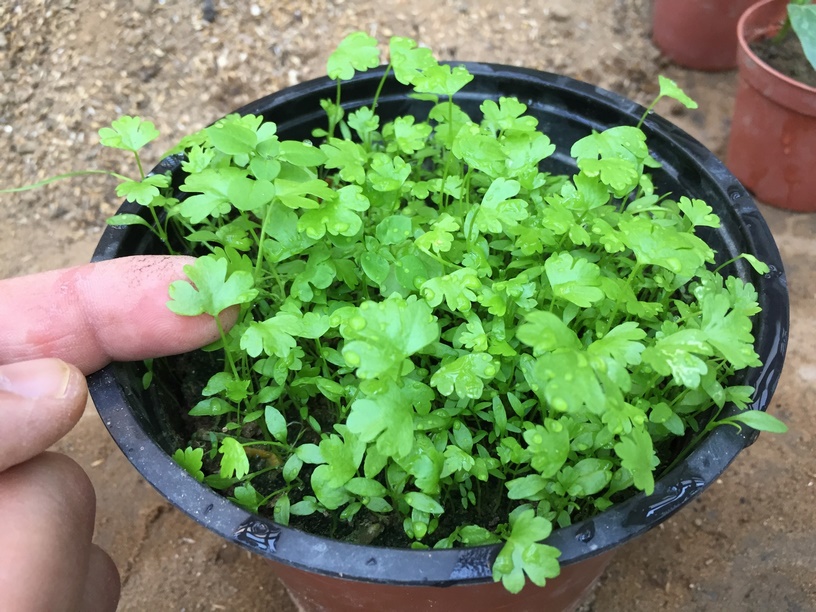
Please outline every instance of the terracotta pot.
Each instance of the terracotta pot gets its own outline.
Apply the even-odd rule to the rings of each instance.
[[[742,13],[756,0],[655,0],[653,7],[652,36],[654,42],[661,52],[675,63],[688,68],[707,71],[729,70],[736,67],[737,43],[737,23]]]
[[[436,586],[405,586],[346,580],[318,575],[274,562],[274,570],[301,611],[306,612],[328,611],[332,612],[414,610],[418,611],[437,610],[448,612],[486,610],[493,612],[571,612],[579,607],[603,573],[613,556],[612,551],[562,568],[561,574],[541,588],[528,582],[519,594],[511,597],[500,583],[461,584],[443,588]]]
[[[153,386],[145,390],[141,382],[145,369],[142,363],[114,363],[88,378],[95,405],[114,439],[141,475],[174,505],[208,529],[270,561],[295,600],[306,610],[529,610],[559,612],[576,608],[609,561],[609,554],[625,542],[653,528],[696,497],[723,472],[740,451],[756,439],[756,431],[726,427],[715,429],[681,462],[656,481],[653,495],[638,494],[585,521],[554,531],[546,542],[561,551],[562,574],[541,589],[528,584],[519,595],[512,595],[492,581],[492,567],[499,545],[441,550],[414,550],[361,545],[329,539],[284,526],[241,508],[195,480],[171,459],[172,452],[187,441],[181,415],[189,409],[179,391],[178,364],[192,356],[154,362]],[[757,287],[762,314],[755,321],[756,350],[765,365],[740,371],[731,382],[755,386],[758,411],[768,407],[780,375],[788,331],[788,297],[781,259],[769,230],[745,189],[706,148],[683,131],[657,115],[649,115],[644,125],[652,153],[663,165],[651,175],[659,190],[705,199],[722,220],[722,226],[703,235],[724,263],[744,251],[771,265],[771,274],[760,275],[742,261],[732,264],[730,272]],[[595,130],[637,123],[644,108],[611,92],[558,75],[494,64],[465,64],[475,78],[456,98],[462,109],[477,118],[482,101],[512,95],[523,101],[557,148],[545,170],[556,173],[575,173],[575,163],[568,153],[573,142]],[[326,120],[319,101],[334,96],[335,83],[326,77],[283,90],[238,110],[276,121],[281,139],[305,139]],[[142,226],[107,227],[94,254],[95,260],[145,253],[164,252],[164,246]],[[427,116],[430,104],[407,96],[408,90],[391,76],[384,81],[377,111],[386,120],[400,115]],[[346,111],[370,104],[385,70],[380,67],[343,84],[343,100]],[[164,160],[154,171],[171,172],[177,185],[182,175],[178,156]],[[127,201],[119,212],[146,215],[145,207]],[[194,367],[208,377],[206,356],[213,353],[196,354]]]
[[[739,48],[738,57],[739,77],[727,154],[727,165],[740,181],[748,187],[760,201],[779,207],[802,212],[816,211],[816,100],[816,88],[805,85],[786,76],[767,65],[748,47],[751,42],[772,36],[777,32],[786,15],[787,0],[763,0],[752,7],[744,14],[738,25]]]

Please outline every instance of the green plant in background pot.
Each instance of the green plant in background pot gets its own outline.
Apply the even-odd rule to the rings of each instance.
[[[541,543],[553,529],[598,513],[636,490],[652,493],[655,474],[675,460],[674,439],[688,435],[700,437],[721,424],[783,431],[775,418],[754,410],[719,419],[726,403],[748,406],[754,389],[727,384],[734,371],[760,364],[752,344],[751,317],[758,312],[754,287],[712,268],[716,254],[694,231],[720,224],[705,201],[655,192],[648,169],[658,167],[638,126],[619,126],[579,139],[570,149],[580,171],[570,178],[544,171],[555,148],[517,98],[483,102],[481,121],[474,121],[457,106],[454,96],[473,78],[463,66],[442,65],[409,38],[391,38],[389,70],[432,108],[425,122],[406,115],[385,123],[377,116],[377,102],[347,114],[342,107],[342,81],[381,63],[376,40],[357,32],[344,40],[328,61],[328,76],[337,80],[337,99],[323,101],[328,127],[313,134],[320,144],[278,139],[275,124],[254,116],[232,115],[185,139],[170,153],[183,154],[184,179],[176,191],[161,173],[122,183],[116,193],[146,207],[152,221],[131,213],[111,218],[111,225],[145,224],[166,244],[202,255],[170,289],[169,308],[180,315],[220,314],[229,307],[240,307],[239,320],[211,350],[223,351],[223,369],[210,376],[189,414],[198,418],[189,444],[173,456],[188,472],[251,511],[273,516],[275,521],[338,538],[424,548],[505,542],[492,570],[509,591],[519,592],[528,576],[538,586],[559,573],[558,550]],[[100,132],[103,144],[135,152],[157,135],[152,124],[126,116]],[[661,77],[661,94],[694,105],[672,82]],[[761,273],[768,269],[748,253],[743,256]]]
[[[793,32],[802,48],[802,52],[807,59],[811,67],[816,71],[816,5],[812,4],[811,0],[793,0],[787,6],[787,16],[778,33],[773,37],[772,42],[778,44],[782,42]]]

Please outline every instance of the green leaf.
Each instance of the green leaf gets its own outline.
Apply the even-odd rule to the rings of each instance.
[[[568,301],[582,308],[587,308],[606,297],[600,287],[600,268],[596,264],[581,258],[575,258],[569,253],[563,252],[547,259],[544,265],[553,293],[557,297]]]
[[[347,419],[347,425],[350,431],[355,433],[363,443],[376,441],[376,449],[382,455],[388,457],[406,457],[411,451],[414,445],[414,406],[420,406],[428,403],[433,396],[433,391],[421,382],[411,385],[388,381],[382,387],[355,400],[351,405],[351,410]]]
[[[106,221],[109,226],[119,226],[140,225],[149,228],[153,226],[140,216],[135,214],[124,213],[109,217]]]
[[[322,470],[325,474],[327,487],[336,488],[343,487],[356,473],[362,461],[365,445],[350,429],[343,437],[333,434],[321,440],[319,447],[326,464]]]
[[[756,410],[747,410],[737,414],[721,421],[723,423],[734,423],[735,421],[746,425],[756,430],[774,433],[785,433],[789,430],[786,424],[774,416],[762,411]]]
[[[412,155],[418,151],[424,149],[427,145],[427,141],[432,131],[432,127],[428,124],[424,122],[416,124],[413,116],[399,117],[384,126],[382,131],[383,137],[389,142],[388,151],[395,150],[408,155]]]
[[[320,145],[320,149],[326,155],[325,168],[340,170],[339,177],[345,181],[361,185],[365,184],[365,166],[368,160],[368,154],[363,146],[354,142],[334,138],[330,138],[327,143]]]
[[[228,213],[231,209],[231,190],[233,181],[239,181],[246,178],[246,171],[240,168],[230,167],[223,168],[209,168],[198,173],[187,176],[184,183],[179,188],[182,192],[198,194],[184,198],[179,207],[179,213],[194,224],[200,223],[209,217],[218,218]]]
[[[239,505],[245,508],[251,512],[257,513],[260,505],[264,500],[263,496],[260,495],[251,484],[248,482],[234,488],[233,495],[230,499]]]
[[[610,358],[628,365],[638,365],[641,361],[641,355],[645,348],[644,344],[639,341],[646,339],[646,332],[638,326],[638,322],[630,321],[619,324],[613,328],[605,335],[594,341],[587,349],[588,353],[602,357]]]
[[[616,126],[600,133],[596,132],[577,141],[571,146],[570,155],[580,161],[586,159],[619,159],[639,163],[648,156],[648,149],[645,135],[640,129],[630,126]]]
[[[309,238],[306,233],[298,229],[298,217],[295,212],[287,208],[280,202],[274,201],[269,212],[270,217],[275,219],[275,223],[271,224],[265,229],[270,238],[263,243],[264,250],[269,261],[277,263],[302,253],[315,243],[314,239]]]
[[[212,396],[218,394],[222,394],[231,401],[238,403],[246,399],[250,380],[236,379],[232,373],[220,372],[211,377],[201,393],[205,396]]]
[[[159,133],[152,122],[145,121],[138,117],[123,116],[112,122],[111,127],[104,127],[99,130],[100,141],[103,146],[137,152],[148,143],[158,137]]]
[[[354,75],[355,71],[364,72],[371,68],[377,67],[380,63],[380,55],[376,39],[361,31],[357,31],[350,34],[342,40],[335,50],[329,57],[327,63],[327,74],[331,79],[350,80]]]
[[[637,186],[639,178],[638,170],[629,159],[612,157],[603,159],[578,158],[578,166],[587,177],[596,177],[605,185],[609,186],[617,197],[623,197]]]
[[[405,494],[404,498],[408,505],[418,510],[432,514],[442,514],[444,511],[444,507],[437,501],[431,497],[421,492],[412,491]]]
[[[254,116],[240,116],[236,114],[230,114],[204,130],[216,149],[227,155],[248,155],[254,152],[258,142],[257,130],[262,118]]]
[[[706,341],[718,351],[738,370],[748,366],[759,366],[761,362],[753,347],[754,338],[751,332],[752,326],[750,318],[746,315],[730,309],[731,303],[727,294],[705,294],[700,303],[702,310],[702,324],[701,329],[705,334]]]
[[[155,199],[159,198],[160,192],[159,188],[165,188],[169,186],[170,180],[168,176],[164,175],[151,175],[140,181],[126,181],[118,185],[116,189],[117,196],[122,197],[129,201],[135,202],[143,206],[150,206]]]
[[[210,397],[199,402],[187,413],[192,416],[216,416],[232,412],[236,409],[220,397]]]
[[[558,481],[565,489],[569,495],[581,498],[597,494],[605,488],[611,481],[613,464],[611,460],[594,458],[586,458],[579,461],[573,466],[565,467],[558,476]]]
[[[426,253],[432,250],[437,254],[450,251],[453,245],[454,239],[454,231],[458,230],[460,226],[456,219],[447,213],[442,213],[431,225],[432,229],[418,237],[414,243],[418,248]]]
[[[317,209],[320,205],[319,200],[331,199],[335,197],[335,192],[327,185],[325,181],[318,179],[314,179],[303,181],[294,181],[281,178],[277,178],[274,182],[277,198],[286,206],[293,209]]]
[[[518,593],[525,585],[525,573],[535,585],[543,587],[548,579],[558,576],[560,569],[557,559],[561,552],[553,547],[538,543],[548,537],[552,529],[552,525],[547,519],[535,515],[535,511],[527,506],[521,506],[510,514],[510,534],[495,561],[493,567],[493,581],[501,580],[505,588],[512,593]]]
[[[474,79],[464,66],[457,66],[453,68],[449,64],[442,65],[436,64],[425,68],[423,72],[419,74],[413,79],[414,91],[419,93],[442,94],[452,96]]]
[[[287,437],[287,426],[286,419],[278,409],[272,406],[266,406],[264,410],[264,421],[269,432],[272,436],[280,442],[285,444]]]
[[[816,70],[816,7],[809,3],[805,4],[799,4],[789,3],[787,9],[791,25],[801,44],[805,55],[813,68]]]
[[[702,200],[698,199],[693,199],[683,196],[678,203],[678,207],[692,223],[695,227],[702,226],[716,228],[720,227],[720,220],[711,207]]]
[[[204,475],[202,469],[204,448],[193,448],[189,446],[185,450],[177,449],[173,455],[174,461],[179,465],[199,482],[204,482]]]
[[[362,497],[384,497],[387,493],[386,488],[380,483],[375,480],[367,478],[355,477],[348,481],[345,485],[346,489],[353,494]]]
[[[234,478],[241,479],[249,473],[249,462],[244,447],[234,438],[227,436],[222,441],[219,450],[222,456],[219,475],[223,478]]]
[[[411,236],[412,227],[412,223],[411,219],[403,215],[393,215],[385,218],[378,224],[375,230],[375,235],[382,245],[393,245],[401,243]]]
[[[385,281],[390,271],[390,263],[381,255],[377,252],[367,252],[361,255],[360,263],[364,272],[375,284],[380,285]]]
[[[672,80],[662,75],[658,75],[660,91],[659,96],[662,97],[669,97],[679,102],[689,109],[698,109],[698,104],[693,100]]]
[[[460,536],[462,543],[468,546],[479,546],[497,543],[501,541],[495,534],[480,526],[474,525],[465,525],[460,530]]]
[[[642,354],[643,362],[653,367],[655,371],[664,376],[671,375],[677,383],[692,389],[698,388],[702,377],[708,370],[708,366],[699,356],[709,357],[713,351],[706,341],[706,335],[699,330],[691,329],[684,329],[659,338],[654,345],[647,347]]]
[[[262,352],[269,356],[276,356],[280,358],[286,358],[298,343],[293,336],[297,331],[298,317],[290,313],[279,313],[263,322],[252,322],[241,336],[240,345],[251,357],[258,357]]]
[[[767,274],[770,270],[767,264],[761,261],[752,255],[743,253],[740,257],[745,260],[749,262],[753,269],[760,274]],[[731,280],[732,276],[728,278]]]
[[[350,494],[346,491],[343,485],[336,486],[331,483],[335,480],[335,475],[330,466],[324,464],[316,467],[312,473],[310,483],[317,499],[324,507],[330,510],[336,509],[353,499]]]
[[[505,484],[508,490],[508,498],[513,500],[524,499],[534,499],[540,492],[544,490],[548,483],[548,479],[538,474],[532,474],[523,477],[508,481]]]
[[[258,179],[254,180],[247,177],[236,177],[230,183],[227,189],[227,194],[230,201],[237,210],[244,211],[252,211],[261,216],[264,211],[262,209],[272,201],[276,194],[273,183],[267,180]]]
[[[495,133],[506,132],[513,130],[524,132],[534,132],[539,122],[533,117],[524,115],[527,109],[526,105],[515,98],[510,98],[501,96],[498,104],[493,100],[486,100],[479,106],[483,114],[482,125],[486,127]]]
[[[290,515],[291,503],[287,493],[285,493],[276,499],[273,511],[273,517],[276,522],[281,525],[288,525],[290,520]]]
[[[571,414],[579,414],[585,410],[598,415],[603,414],[608,404],[609,393],[602,385],[586,354],[581,351],[568,349],[545,354],[537,359],[532,369],[524,372],[533,390],[544,397],[554,410]]]
[[[227,276],[228,260],[212,255],[207,255],[196,260],[194,264],[184,266],[184,271],[192,283],[185,281],[174,281],[169,288],[170,300],[167,304],[168,308],[177,314],[188,316],[195,316],[206,313],[215,317],[231,306],[246,303],[254,299],[259,292],[253,287],[254,281],[250,272],[236,271]]]
[[[499,177],[493,181],[484,196],[475,216],[475,225],[483,233],[489,232],[498,233],[514,227],[521,221],[528,217],[528,212],[524,200],[511,198],[519,193],[520,185],[517,180],[509,180]]]
[[[393,511],[393,507],[383,497],[369,497],[366,502],[364,499],[364,504],[371,512],[387,514]]]
[[[706,262],[713,260],[713,252],[709,246],[695,235],[680,233],[674,229],[654,223],[650,218],[636,217],[619,222],[619,228],[625,244],[632,249],[639,264],[659,266],[683,277],[690,278],[696,275]]]
[[[368,106],[363,106],[349,114],[346,122],[348,126],[356,132],[359,137],[364,143],[368,143],[371,139],[373,135],[379,127],[379,116],[375,114],[373,109]],[[379,157],[381,161],[387,161],[388,156],[378,152],[374,157]]]
[[[622,436],[620,442],[614,445],[614,451],[621,460],[621,465],[632,473],[635,486],[650,496],[654,491],[654,484],[653,469],[659,463],[654,451],[651,437],[645,429],[640,427],[634,427],[630,433]]]
[[[374,190],[381,192],[386,192],[395,191],[401,188],[410,175],[412,170],[411,166],[399,156],[391,157],[383,153],[375,153],[372,158],[367,178]]]
[[[301,458],[296,455],[298,454],[292,454],[285,462],[281,473],[284,479],[287,483],[291,483],[296,478],[297,478],[304,463]]]
[[[297,516],[308,516],[316,512],[318,508],[316,501],[313,497],[310,496],[290,506],[290,514]]]
[[[282,141],[280,144],[279,159],[286,161],[297,166],[310,167],[314,167],[319,165],[326,161],[327,157],[325,153],[320,149],[307,142],[293,141]]]
[[[295,450],[295,454],[303,463],[316,464],[321,464],[326,462],[323,456],[320,448],[317,444],[307,443],[298,446]]]
[[[460,398],[480,399],[484,391],[484,380],[491,380],[498,371],[498,365],[494,360],[492,356],[486,353],[469,353],[449,362],[444,362],[431,378],[431,385],[437,388],[442,395],[449,396],[455,394]]]
[[[304,232],[311,238],[317,240],[323,238],[326,232],[332,235],[354,236],[362,229],[363,221],[358,213],[367,210],[370,204],[368,198],[362,193],[362,189],[356,185],[346,185],[336,192],[333,197],[325,199],[319,208],[306,210],[298,221],[298,230]]]
[[[570,439],[569,430],[559,422],[551,419],[545,419],[545,427],[537,425],[522,434],[531,455],[530,465],[544,478],[550,478],[558,472],[566,461],[570,448]]]
[[[472,304],[477,298],[476,292],[482,285],[477,274],[470,268],[461,268],[451,273],[429,279],[421,285],[421,294],[424,300],[432,307],[438,306],[444,299],[449,309],[465,313],[471,310]]]
[[[406,300],[395,294],[381,302],[365,301],[358,309],[349,326],[341,331],[346,341],[342,350],[343,357],[348,365],[357,369],[357,376],[364,379],[398,375],[403,361],[439,338],[439,326],[428,305],[412,296]]]
[[[425,47],[417,47],[417,42],[409,38],[394,36],[389,41],[390,60],[394,73],[395,78],[404,85],[410,85],[427,69],[438,64],[431,50]]]
[[[448,445],[443,453],[444,461],[440,477],[444,478],[457,472],[470,472],[475,465],[475,459],[469,453],[464,451],[458,446]]]
[[[524,322],[516,331],[516,336],[520,341],[541,353],[551,352],[560,349],[577,349],[581,348],[581,343],[575,332],[571,329],[559,318],[551,312],[539,311],[531,311],[525,315]]]

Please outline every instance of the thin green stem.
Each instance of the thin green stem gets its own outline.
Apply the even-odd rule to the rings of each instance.
[[[722,411],[722,408],[718,408],[714,415],[713,415],[704,428],[700,430],[684,448],[683,452],[676,456],[668,466],[662,470],[661,475],[668,473],[672,469],[679,463],[687,457],[698,444],[706,435],[720,424],[717,419]]]
[[[48,184],[62,180],[76,177],[94,175],[105,175],[113,177],[123,181],[129,181],[129,178],[120,174],[114,172],[102,170],[82,170],[56,175],[29,185],[19,187],[0,190],[0,194],[5,193],[14,193],[27,191],[37,189]]]
[[[139,154],[137,153],[139,152],[133,151],[141,179],[142,180],[144,180],[146,175],[145,175]]]
[[[376,110],[378,103],[379,98],[387,78],[390,72],[392,67],[391,62],[386,67],[385,71],[382,77],[379,82],[373,99],[372,106],[372,110]]]
[[[652,103],[646,109],[636,126],[639,130],[641,128],[646,118],[652,111],[655,107],[659,100],[664,96],[658,95]]]
[[[615,304],[615,308],[607,319],[607,324],[604,331],[604,334],[608,333],[614,326],[616,318],[621,306],[621,300],[617,300]],[[636,263],[627,278],[626,286],[631,288],[632,283],[633,281],[641,271],[643,267],[640,263]]]
[[[221,323],[220,318],[218,316],[214,317],[222,341],[224,354],[226,360],[232,372],[233,376],[236,381],[241,379],[238,372],[233,356],[229,348],[226,334]],[[237,418],[240,418],[240,406],[237,410]]]
[[[264,252],[263,245],[264,237],[266,233],[266,229],[271,217],[272,203],[268,204],[264,215],[264,219],[261,226],[260,237],[256,240],[258,245],[258,253],[255,268],[253,275],[255,285],[258,285],[259,274],[263,267]],[[285,296],[284,289],[277,276],[273,270],[273,273],[281,289],[283,297]]]

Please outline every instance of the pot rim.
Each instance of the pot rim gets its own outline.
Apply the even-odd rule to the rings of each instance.
[[[137,470],[169,501],[199,523],[228,540],[276,562],[328,576],[386,584],[437,586],[492,581],[491,567],[501,545],[439,550],[416,550],[379,547],[341,542],[282,526],[246,511],[189,476],[146,432],[143,425],[128,408],[128,394],[122,382],[126,365],[114,363],[89,377],[89,387],[96,407],[111,435]],[[719,427],[709,434],[686,459],[657,481],[653,495],[648,496],[641,492],[590,519],[554,531],[545,542],[562,550],[561,565],[576,563],[617,546],[641,534],[666,519],[718,478],[740,451],[756,440],[757,432],[747,428]],[[781,258],[768,228],[746,190],[714,155],[696,140],[660,116],[650,115],[643,127],[649,137],[679,146],[727,201],[732,222],[738,224],[749,251],[771,266],[771,273],[754,279],[767,320],[757,335],[758,353],[767,352],[764,367],[746,370],[745,382],[758,388],[754,409],[766,409],[778,381],[787,343],[788,319],[788,296]],[[635,124],[645,108],[617,94],[564,76],[528,69],[496,64],[457,62],[466,66],[475,77],[474,82],[525,82],[579,96],[614,113],[623,113]],[[238,113],[255,113],[273,103],[283,103],[328,87],[333,93],[336,82],[324,77],[284,89],[241,108]],[[107,227],[93,256],[94,261],[120,256],[117,250],[128,228]],[[375,84],[384,73],[383,66],[359,76],[358,82]],[[178,160],[164,160],[157,168],[164,172],[178,164]],[[125,202],[120,212],[133,212],[139,206]]]

